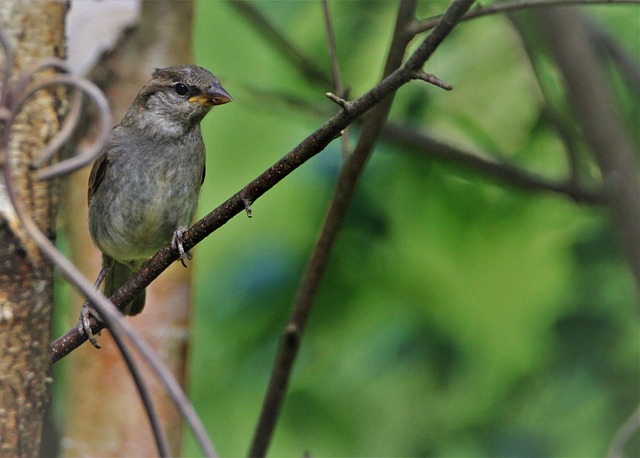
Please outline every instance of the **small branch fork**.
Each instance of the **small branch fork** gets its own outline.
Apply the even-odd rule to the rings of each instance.
[[[72,263],[61,254],[32,218],[20,196],[14,178],[17,172],[12,169],[9,146],[11,132],[17,117],[26,104],[37,92],[56,87],[68,87],[72,92],[72,100],[61,127],[30,166],[37,180],[44,180],[60,177],[92,162],[100,152],[112,125],[112,119],[108,103],[101,91],[89,81],[70,73],[64,62],[55,58],[43,59],[12,80],[12,70],[14,59],[13,49],[5,36],[0,31],[0,46],[4,55],[4,69],[0,94],[0,167],[9,200],[22,228],[46,258],[56,266],[67,280],[91,301],[110,330],[132,374],[148,414],[160,456],[169,456],[169,448],[144,381],[132,360],[130,348],[124,344],[123,335],[135,347],[157,376],[193,431],[202,450],[209,456],[216,456],[216,452],[194,410],[178,383],[147,344],[138,337],[133,329],[101,293],[93,289],[93,285],[82,275]],[[61,146],[68,141],[79,121],[83,96],[87,97],[97,107],[98,119],[97,132],[93,139],[82,144],[74,156],[43,168],[44,164],[50,161]],[[57,73],[47,75],[52,70]]]
[[[311,255],[299,287],[290,317],[281,339],[274,366],[248,457],[265,457],[271,441],[301,342],[320,282],[326,269],[328,258],[346,214],[360,175],[376,144],[390,112],[395,92],[393,91],[372,109],[364,122],[359,140],[353,153],[347,157],[342,167],[330,206],[322,230]],[[405,32],[415,19],[416,0],[402,0],[399,7],[393,38],[384,71],[385,80],[392,75],[404,70],[407,80],[419,79],[449,90],[451,86],[432,75],[426,73],[420,69],[442,41],[451,31],[462,15],[472,4],[473,0],[454,0],[435,29],[409,59],[405,65],[401,67],[406,48],[413,37]],[[333,94],[326,95],[347,112],[351,111],[352,104]]]
[[[330,12],[328,0],[322,0],[322,2],[327,39],[328,52],[334,88],[337,95],[335,99],[345,103],[341,105],[344,108],[346,104],[347,91],[344,87],[337,55],[337,46]],[[342,155],[345,160],[349,156],[350,152],[349,135],[347,128],[341,133],[342,149]]]
[[[425,72],[422,70],[418,70],[414,72],[413,77],[414,79],[421,80],[440,88],[449,91],[453,89],[452,85],[442,80],[436,76],[430,73]]]
[[[344,110],[348,111],[348,101],[331,92],[327,92],[325,95],[328,99],[335,103]]]

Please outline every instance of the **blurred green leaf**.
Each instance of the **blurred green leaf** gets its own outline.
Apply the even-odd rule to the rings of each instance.
[[[322,284],[271,449],[276,456],[416,456],[603,456],[615,431],[638,402],[640,350],[633,281],[602,210],[579,205],[559,195],[525,193],[492,182],[476,174],[411,155],[394,144],[382,143],[366,170]],[[339,141],[254,203],[252,220],[240,215],[196,248],[197,290],[191,394],[222,456],[247,453],[279,338],[332,191],[341,157]],[[399,91],[392,118],[425,127],[447,141],[500,156],[556,179],[567,175],[564,147],[556,133],[541,121],[542,94],[517,32],[504,17],[491,17],[463,23],[425,67],[456,87],[449,93],[416,81]],[[199,1],[196,22],[197,61],[216,73],[235,100],[204,121],[209,169],[199,212],[209,211],[281,157],[324,121],[318,115],[283,104],[274,93],[285,91],[324,111],[337,109],[322,96],[330,88],[314,87],[227,3]],[[394,22],[396,2],[330,2],[344,82],[357,95],[378,81]],[[317,2],[270,1],[253,3],[320,68],[329,69],[321,8]],[[590,16],[637,56],[637,6],[590,8]],[[425,16],[441,12],[447,2],[421,2],[420,9]],[[552,91],[553,102],[562,107],[562,91]],[[185,455],[197,453],[189,442]],[[353,145],[358,129],[350,129]]]

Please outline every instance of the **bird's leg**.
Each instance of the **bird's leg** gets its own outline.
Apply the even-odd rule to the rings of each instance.
[[[78,325],[78,329],[85,334],[92,345],[97,348],[101,348],[91,329],[89,318],[92,316],[97,320],[101,322],[102,321],[97,311],[93,308],[88,299],[83,304]],[[102,266],[94,285],[94,289],[98,289],[111,268],[113,264],[113,260],[103,254]]]
[[[180,260],[183,266],[186,267],[185,258],[191,260],[193,256],[190,252],[185,250],[183,246],[183,234],[189,229],[185,226],[181,225],[176,228],[173,234],[172,238],[171,243],[172,248],[176,250],[179,254]]]

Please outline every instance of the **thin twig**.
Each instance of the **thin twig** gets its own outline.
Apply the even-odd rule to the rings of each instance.
[[[292,42],[277,29],[271,23],[252,3],[245,0],[235,0],[227,4],[240,13],[254,25],[256,30],[259,32],[269,41],[285,56],[290,60],[295,63],[295,68],[300,69],[307,78],[326,87],[331,85],[331,80],[324,71],[318,68],[312,60],[307,58],[304,53],[294,46]]]
[[[426,82],[442,89],[449,91],[453,90],[453,86],[434,75],[421,70],[416,71],[414,76],[415,78]]]
[[[601,189],[588,189],[571,180],[560,182],[543,177],[510,163],[497,160],[491,155],[474,152],[438,139],[424,132],[418,130],[413,126],[392,122],[387,122],[383,134],[398,144],[410,148],[414,151],[426,157],[450,163],[456,166],[472,170],[522,189],[556,193],[565,195],[579,203],[600,205],[604,203],[604,195]]]
[[[365,121],[359,141],[354,151],[344,163],[340,173],[332,201],[324,222],[323,228],[315,246],[300,284],[289,320],[282,337],[256,429],[249,453],[250,457],[261,457],[265,456],[276,425],[294,364],[321,279],[326,269],[328,257],[344,218],[360,175],[379,137],[393,103],[393,94],[389,95],[374,108]],[[443,20],[409,59],[404,67],[405,71],[414,66],[414,72],[423,65],[473,2],[473,0],[454,0],[443,16]],[[385,76],[391,75],[401,65],[405,50],[412,36],[405,32],[407,27],[414,19],[416,0],[405,0],[400,4],[394,33],[384,72]]]
[[[569,177],[567,181],[573,184],[577,188],[581,186],[581,160],[577,136],[572,117],[567,115],[563,116],[553,103],[546,82],[546,69],[541,68],[540,62],[534,45],[539,42],[540,37],[532,36],[531,30],[531,21],[519,15],[512,13],[507,13],[508,19],[513,23],[521,38],[522,45],[527,55],[537,81],[544,103],[542,110],[542,114],[545,120],[556,133],[564,145],[569,169]]]
[[[183,248],[189,250],[227,222],[234,216],[245,209],[245,201],[254,202],[300,166],[323,150],[332,141],[339,136],[343,129],[352,123],[400,87],[412,80],[414,71],[420,68],[451,29],[443,27],[431,33],[404,64],[363,95],[347,103],[345,109],[338,112],[329,119],[318,129],[309,135],[290,152],[264,172],[196,223],[183,234]],[[178,259],[178,255],[169,242],[162,248],[109,299],[116,306],[128,303],[155,279],[173,262]],[[50,345],[51,361],[56,362],[86,341],[85,335],[75,327]],[[467,5],[472,0],[455,0],[450,8],[451,14],[456,14],[461,5]],[[95,334],[105,327],[91,319],[91,329]]]
[[[338,105],[343,109],[347,109],[348,105],[348,101],[331,92],[327,92],[325,95],[326,97]]]
[[[477,151],[457,146],[436,137],[415,125],[391,120],[386,123],[382,132],[383,140],[387,141],[399,146],[410,149],[426,158],[447,162],[455,166],[484,173],[488,178],[496,179],[507,185],[531,191],[556,193],[568,197],[581,204],[601,205],[605,202],[601,187],[592,189],[572,179],[561,181],[550,179],[528,170],[516,164],[495,158],[498,157],[512,157],[512,154],[501,152],[500,154]],[[317,116],[326,117],[330,112],[306,101],[305,99],[292,97],[278,92],[249,89],[261,95],[260,99],[278,100],[287,106]],[[348,103],[341,99],[335,103]],[[353,123],[361,124],[361,118]]]
[[[464,15],[461,21],[464,21],[488,15],[499,14],[512,11],[529,9],[534,8],[544,8],[562,5],[587,5],[610,4],[637,4],[639,0],[521,0],[517,1],[507,1],[491,4],[487,6],[480,5],[472,11]],[[417,23],[416,23],[412,31],[415,34],[427,31],[435,27],[441,16],[436,16]]]
[[[337,57],[337,49],[335,37],[329,9],[328,0],[322,0],[323,11],[324,15],[324,20],[327,38],[327,43],[330,63],[331,67],[334,90],[339,97],[344,97],[344,89]]]
[[[638,169],[637,153],[631,134],[627,129],[620,110],[611,92],[604,69],[598,58],[595,45],[585,17],[567,8],[558,8],[552,11],[539,11],[536,19],[556,64],[566,83],[567,99],[586,141],[598,164],[604,185],[607,203],[611,211],[612,219],[624,247],[623,252],[627,258],[635,279],[638,305],[640,309],[640,176]]]
[[[160,457],[167,457],[171,456],[170,448],[165,434],[154,405],[150,390],[148,388],[143,375],[139,369],[128,347],[119,332],[110,332],[129,370],[148,416],[158,451]]]
[[[601,25],[592,20],[588,20],[588,26],[589,32],[597,42],[601,43],[604,49],[604,54],[614,62],[630,88],[636,94],[636,101],[640,90],[640,67],[638,64],[638,57],[622,46],[612,35],[609,31],[604,29]]]
[[[322,0],[324,16],[324,20],[327,38],[327,43],[333,81],[333,86],[336,94],[342,101],[346,96],[346,92],[342,80],[341,73],[337,57],[337,47],[331,16],[329,9],[328,0]],[[345,129],[341,137],[342,145],[342,156],[344,160],[350,155],[350,149],[348,129]],[[337,101],[329,96],[327,92],[327,96],[334,101]]]

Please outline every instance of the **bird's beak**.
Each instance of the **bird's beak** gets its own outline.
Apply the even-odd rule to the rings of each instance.
[[[233,99],[226,91],[222,86],[216,83],[201,93],[197,95],[190,98],[188,102],[197,103],[203,107],[207,107],[225,104],[231,102]]]

